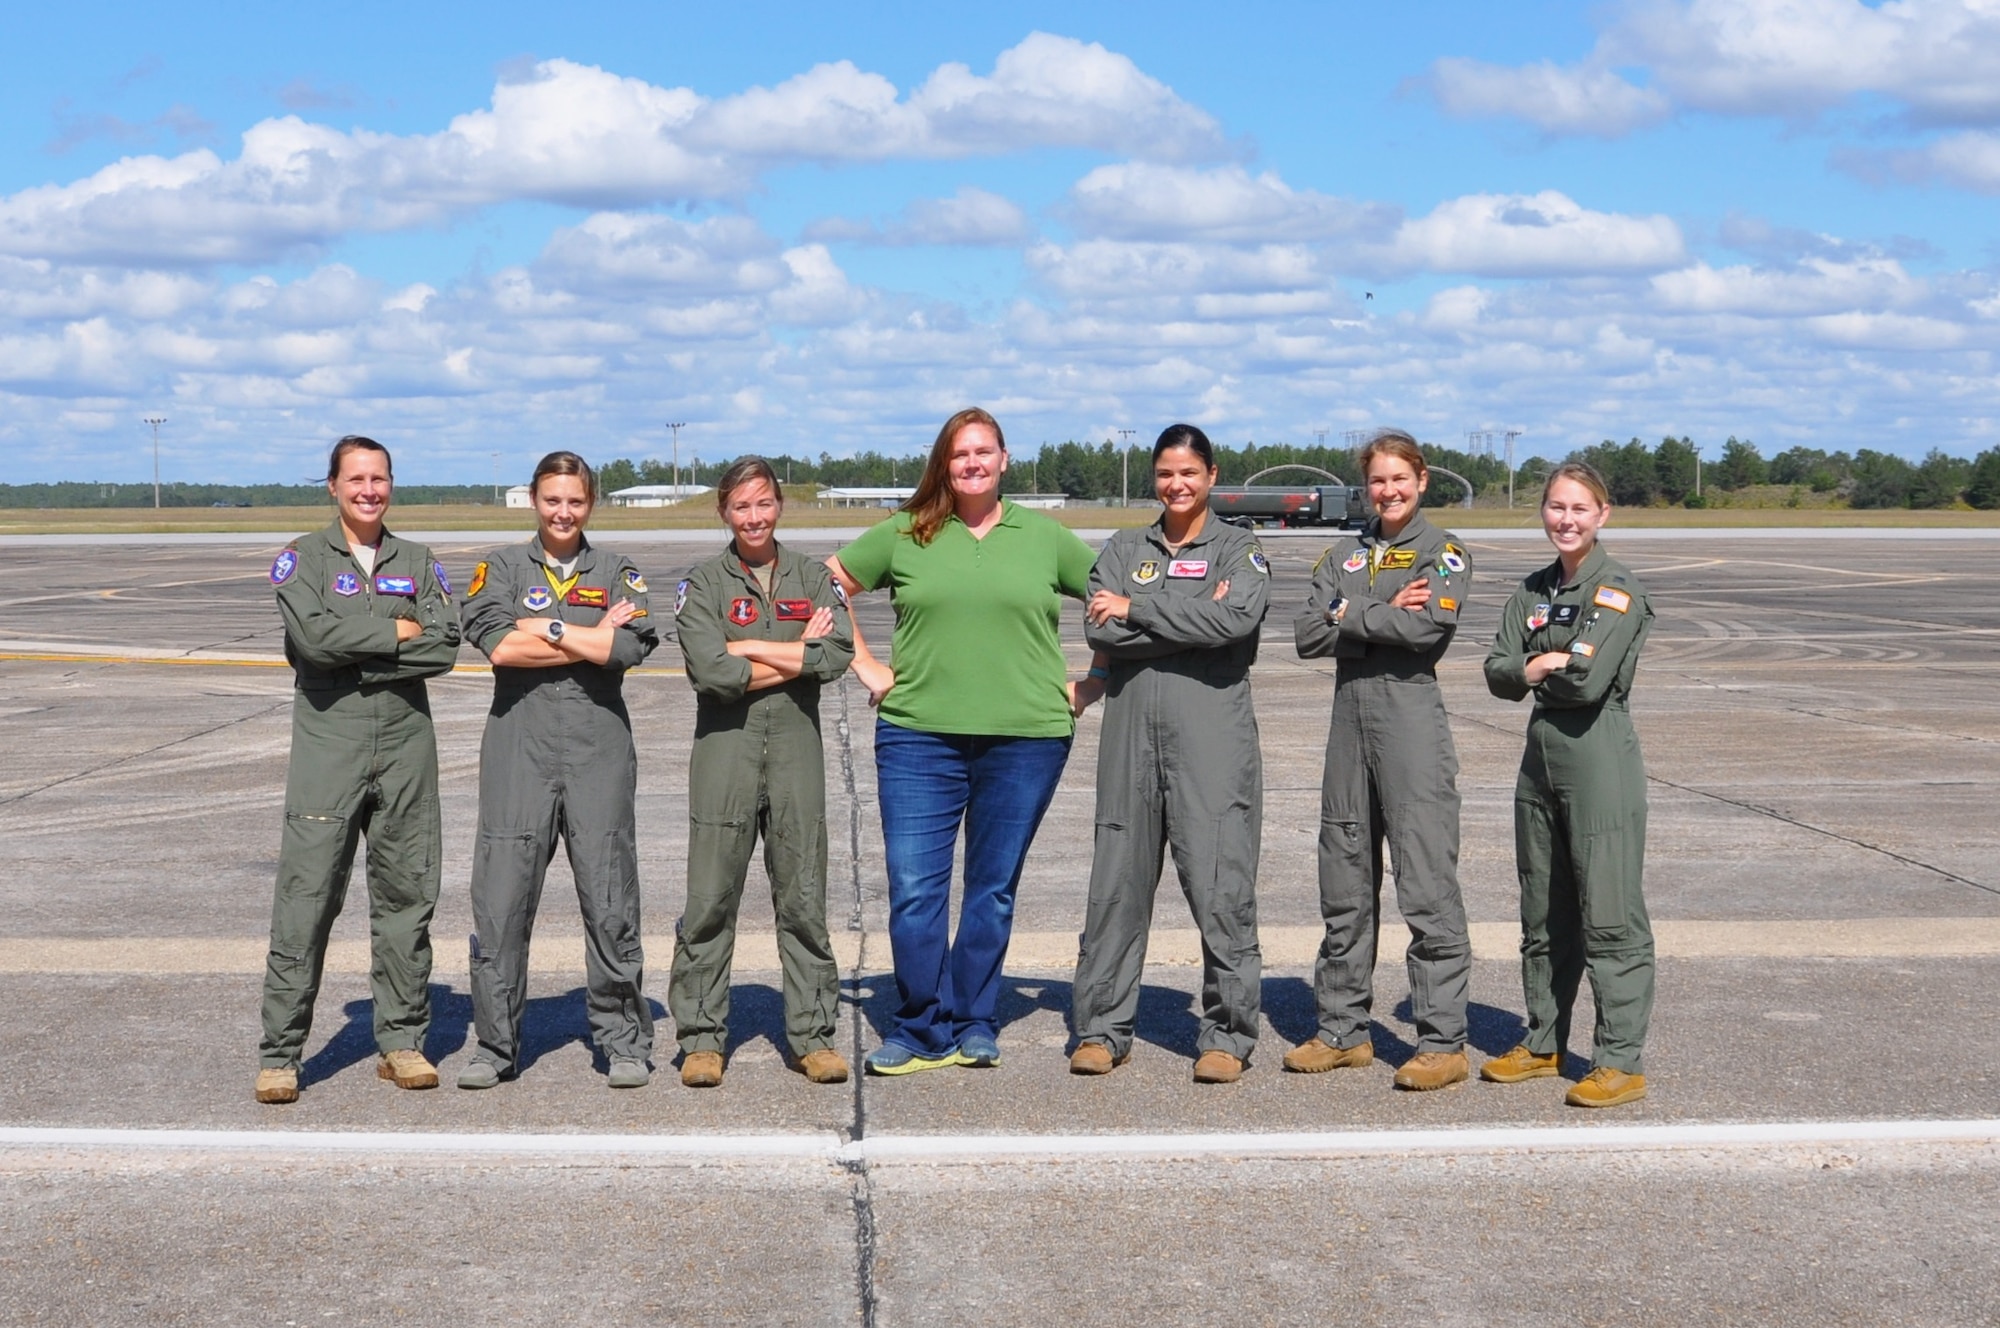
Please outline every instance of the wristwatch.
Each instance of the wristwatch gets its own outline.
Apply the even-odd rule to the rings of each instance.
[[[1328,602],[1323,611],[1324,620],[1330,625],[1336,625],[1340,622],[1345,610],[1346,602],[1344,596],[1335,596]]]
[[[550,619],[545,628],[546,639],[552,644],[559,643],[564,633],[565,625],[561,620]]]

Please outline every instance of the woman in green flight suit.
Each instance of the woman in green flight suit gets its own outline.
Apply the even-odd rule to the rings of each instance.
[[[717,483],[718,511],[733,537],[728,548],[697,567],[676,591],[676,631],[690,683],[697,694],[696,733],[689,764],[689,837],[686,908],[678,926],[669,998],[683,1055],[682,1081],[688,1087],[717,1087],[723,1078],[736,921],[751,856],[761,836],[776,915],[787,1041],[802,1073],[814,1083],[841,1083],[849,1077],[849,1065],[834,1048],[839,982],[826,922],[827,859],[824,765],[818,706],[820,687],[844,674],[854,656],[847,606],[822,563],[787,550],[774,538],[782,511],[782,492],[775,472],[762,457],[744,457],[728,468]]]
[[[1596,536],[1612,510],[1604,480],[1587,464],[1566,462],[1551,473],[1544,489],[1540,514],[1558,560],[1526,578],[1504,608],[1501,625],[1484,667],[1489,689],[1504,700],[1535,699],[1515,796],[1517,864],[1521,892],[1522,970],[1528,1026],[1523,1044],[1481,1066],[1482,1078],[1503,1084],[1559,1074],[1580,977],[1589,972],[1597,1009],[1592,1070],[1565,1098],[1574,1107],[1612,1107],[1646,1096],[1641,1055],[1654,995],[1654,946],[1641,888],[1647,811],[1644,765],[1627,707],[1631,685],[1653,615],[1645,591],[1631,571],[1602,551]]]

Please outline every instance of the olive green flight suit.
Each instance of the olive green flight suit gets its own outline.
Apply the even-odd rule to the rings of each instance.
[[[818,708],[821,686],[843,675],[853,659],[851,618],[824,565],[779,546],[767,596],[731,546],[697,567],[676,588],[676,631],[689,682],[697,695],[696,732],[689,765],[689,836],[686,907],[679,922],[668,998],[683,1051],[725,1051],[737,919],[750,860],[760,835],[774,904],[788,1043],[795,1058],[832,1046],[836,1028],[839,978],[826,923],[827,847],[824,759]],[[750,661],[727,652],[730,640],[796,642],[818,607],[834,609],[832,634],[805,643],[803,671],[789,682],[750,692]]]
[[[1114,534],[1090,574],[1090,592],[1107,589],[1132,599],[1128,616],[1085,629],[1088,644],[1109,656],[1109,674],[1098,755],[1094,853],[1085,927],[1073,985],[1072,1030],[1080,1042],[1101,1042],[1120,1058],[1130,1050],[1164,846],[1168,846],[1201,938],[1205,966],[1198,1050],[1221,1050],[1247,1062],[1257,1040],[1261,1003],[1261,960],[1254,893],[1260,854],[1262,791],[1259,737],[1249,680],[1269,599],[1269,565],[1254,536],[1210,515],[1194,540],[1169,553],[1160,524]],[[1221,601],[1213,596],[1224,580],[1230,587]]]
[[[549,564],[537,538],[499,548],[475,572],[462,607],[466,638],[489,656],[523,617],[552,618],[580,626],[595,626],[618,600],[632,600],[642,612],[616,634],[608,661],[538,668],[495,666],[493,699],[481,745],[479,823],[470,890],[476,931],[471,940],[470,973],[479,1057],[506,1075],[516,1072],[532,931],[558,834],[567,850],[584,925],[588,1017],[596,1047],[610,1060],[648,1060],[653,1042],[652,1012],[645,998],[635,824],[636,754],[622,687],[625,671],[641,663],[657,644],[646,580],[630,559],[584,540],[566,581]]]
[[[331,927],[342,908],[359,839],[366,836],[374,1035],[380,1052],[422,1047],[429,1026],[430,924],[439,893],[441,832],[435,738],[424,679],[452,669],[461,637],[445,573],[428,548],[383,532],[372,573],[361,571],[337,522],[288,544],[269,573],[285,628],[285,654],[295,673],[292,741],[262,1009],[261,1065],[270,1069],[298,1065],[308,1036]],[[402,617],[422,624],[420,635],[398,643],[394,621]]]
[[[1491,692],[1504,700],[1535,699],[1515,795],[1516,852],[1521,893],[1523,985],[1529,1027],[1523,1043],[1538,1056],[1565,1051],[1578,982],[1587,966],[1597,1008],[1593,1064],[1643,1074],[1642,1052],[1654,996],[1654,942],[1642,893],[1647,801],[1642,757],[1627,705],[1631,686],[1653,613],[1643,587],[1628,569],[1595,547],[1567,585],[1559,561],[1527,577],[1508,602],[1484,670]],[[1567,651],[1570,662],[1532,689],[1525,679],[1526,662],[1539,653]]]
[[[1458,1052],[1466,1041],[1471,950],[1457,871],[1460,801],[1455,785],[1458,764],[1435,668],[1452,640],[1473,579],[1470,557],[1452,535],[1434,526],[1419,512],[1393,540],[1383,540],[1376,520],[1326,550],[1315,567],[1307,604],[1293,622],[1298,653],[1305,658],[1334,657],[1336,682],[1323,777],[1318,870],[1325,935],[1314,971],[1322,1041],[1351,1048],[1369,1040],[1385,837],[1394,860],[1397,905],[1412,935],[1406,959],[1419,1052]],[[1399,589],[1418,578],[1429,578],[1430,602],[1415,612],[1388,603]],[[1338,626],[1327,622],[1327,606],[1337,595],[1347,601]]]

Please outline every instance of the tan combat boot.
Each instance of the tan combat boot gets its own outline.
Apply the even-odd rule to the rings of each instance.
[[[430,1089],[438,1086],[439,1076],[434,1066],[417,1049],[403,1048],[383,1053],[378,1061],[378,1078],[393,1081],[398,1088],[411,1090]]]
[[[297,1067],[259,1069],[255,1084],[255,1100],[260,1103],[271,1104],[284,1104],[298,1101],[299,1095]]]
[[[1565,1101],[1567,1105],[1590,1108],[1613,1107],[1645,1098],[1647,1090],[1644,1074],[1631,1074],[1609,1067],[1597,1067],[1566,1094]]]
[[[1560,1072],[1561,1053],[1557,1052],[1544,1056],[1535,1054],[1524,1045],[1517,1045],[1501,1056],[1489,1059],[1481,1065],[1480,1076],[1489,1082],[1510,1084],[1536,1078],[1556,1076]]]
[[[681,1079],[684,1086],[694,1088],[717,1087],[723,1082],[724,1060],[720,1053],[708,1051],[688,1052],[684,1058]]]
[[[799,1068],[811,1082],[819,1084],[838,1084],[848,1081],[850,1070],[847,1062],[834,1050],[822,1048],[806,1053],[799,1061]],[[684,1065],[684,1080],[686,1070]]]
[[[1412,1091],[1435,1091],[1466,1080],[1470,1077],[1469,1062],[1464,1050],[1450,1052],[1420,1052],[1402,1065],[1395,1074],[1395,1087]]]
[[[1291,1049],[1283,1057],[1283,1065],[1286,1070],[1298,1073],[1317,1074],[1340,1068],[1361,1068],[1372,1064],[1374,1057],[1373,1041],[1367,1041],[1350,1048],[1333,1047],[1317,1036],[1307,1042]]]
[[[1213,1084],[1233,1083],[1239,1080],[1244,1070],[1244,1062],[1230,1053],[1211,1048],[1200,1056],[1194,1066],[1193,1077],[1196,1083]]]
[[[1125,1055],[1114,1057],[1107,1045],[1097,1042],[1085,1042],[1079,1046],[1070,1059],[1069,1064],[1070,1073],[1083,1076],[1098,1076],[1110,1073],[1114,1069],[1126,1063],[1130,1058],[1129,1050]]]

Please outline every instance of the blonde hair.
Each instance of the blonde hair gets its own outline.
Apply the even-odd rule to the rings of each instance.
[[[956,435],[970,425],[982,425],[992,430],[1003,454],[1006,450],[1004,435],[996,419],[983,408],[969,407],[956,413],[947,420],[939,431],[914,494],[898,509],[911,515],[910,537],[920,546],[928,545],[955,509],[955,499],[950,486],[949,465]]]
[[[1546,475],[1541,500],[1545,502],[1554,483],[1562,479],[1568,479],[1587,489],[1601,506],[1611,506],[1611,501],[1607,484],[1599,472],[1585,461],[1564,461]]]

